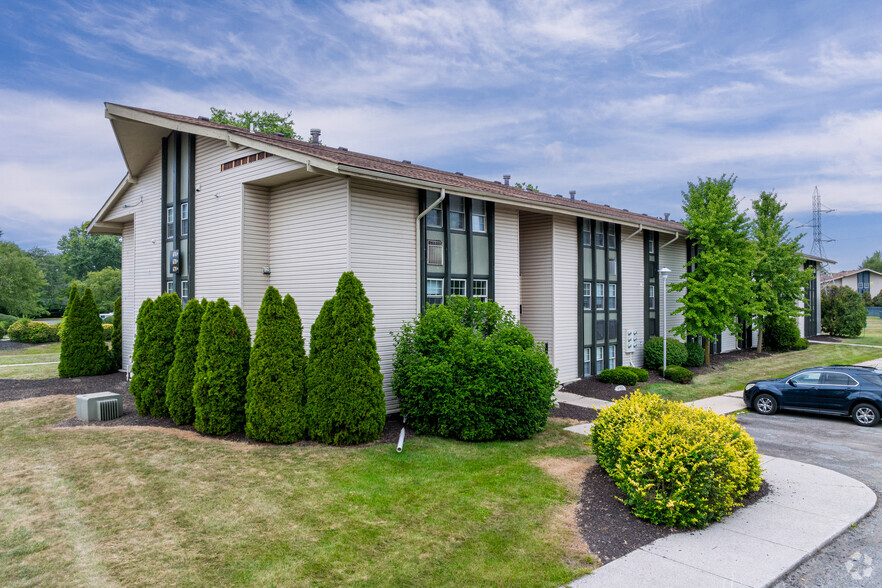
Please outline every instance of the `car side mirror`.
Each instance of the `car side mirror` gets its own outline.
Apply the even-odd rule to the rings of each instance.
[[[788,379],[787,384],[793,387],[796,387],[796,383],[793,382],[793,380],[789,380]]]

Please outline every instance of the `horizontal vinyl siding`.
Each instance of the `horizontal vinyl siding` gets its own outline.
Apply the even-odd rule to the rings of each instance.
[[[270,276],[263,273],[263,267],[270,267],[269,206],[269,189],[255,186],[243,186],[243,192],[242,279],[242,309],[246,316],[253,337],[256,331],[257,318],[264,294],[270,283]]]
[[[639,367],[643,365],[644,317],[645,294],[644,249],[644,236],[642,231],[634,233],[634,229],[627,227],[622,227],[621,258],[621,291],[622,304],[621,317],[623,365],[630,365]],[[637,339],[638,345],[633,353],[627,353],[627,334],[628,330],[635,330],[639,333]]]
[[[553,364],[559,371],[558,377],[560,381],[565,382],[577,379],[579,375],[578,363],[579,357],[578,325],[579,313],[578,254],[579,243],[576,218],[568,216],[555,216],[553,222],[553,269],[554,305]]]
[[[352,180],[351,187],[350,230],[351,256],[351,268],[363,284],[367,295],[373,305],[375,332],[383,380],[387,412],[397,412],[400,406],[391,386],[394,351],[394,334],[399,331],[403,323],[413,319],[417,311],[416,270],[416,229],[415,220],[418,213],[418,194],[415,189],[391,185]]]
[[[520,302],[519,214],[516,208],[497,204],[495,208],[494,247],[494,259],[495,267],[494,278],[495,300],[518,318],[520,314],[519,308]]]
[[[123,224],[122,235],[122,262],[121,266],[122,282],[122,356],[123,362],[122,367],[127,370],[131,362],[136,325],[134,256],[135,250],[135,233],[133,221]]]
[[[192,296],[212,300],[223,297],[231,304],[242,305],[242,277],[243,183],[299,169],[302,165],[277,156],[271,157],[224,171],[219,171],[223,163],[259,152],[253,149],[236,149],[219,140],[197,137],[196,144],[195,183],[199,189],[196,193],[194,213],[196,243],[194,259],[195,275],[195,291]]]
[[[735,350],[740,347],[740,343],[736,336],[727,330],[722,334],[721,339],[721,352],[726,352]]]
[[[685,272],[686,256],[686,241],[682,237],[662,248],[659,253],[659,268],[666,267],[671,270],[667,280],[669,285],[681,281]],[[667,319],[667,330],[669,336],[675,336],[671,334],[673,328],[682,324],[684,320],[682,314],[671,314],[679,306],[677,300],[686,292],[665,292],[668,318]],[[671,241],[670,236],[663,234],[659,234],[660,247]],[[664,329],[664,317],[661,316],[659,325],[660,329]],[[661,312],[663,307],[660,298],[658,311]]]
[[[521,304],[522,306],[521,323],[530,331],[537,342],[544,342],[548,344],[550,358],[554,333],[553,326],[552,223],[552,216],[523,211],[519,212],[519,242]]]
[[[333,177],[318,176],[271,189],[269,201],[271,282],[283,296],[289,293],[295,298],[302,321],[304,338],[308,350],[309,342],[309,331],[324,302],[335,294],[336,286],[341,274],[349,269],[348,248],[348,223],[349,201],[347,180]]]

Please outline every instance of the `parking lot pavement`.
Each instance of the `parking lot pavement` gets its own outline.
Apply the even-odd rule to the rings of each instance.
[[[771,416],[762,416],[752,412],[739,415],[738,420],[754,438],[761,453],[778,456],[831,469],[863,482],[882,498],[882,425],[871,428],[859,427],[849,419],[781,413]],[[777,584],[775,588],[846,586],[863,587],[882,587],[882,506],[878,504],[870,514],[801,565]]]

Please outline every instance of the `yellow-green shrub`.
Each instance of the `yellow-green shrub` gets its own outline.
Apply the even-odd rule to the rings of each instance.
[[[744,495],[759,488],[761,481],[761,471],[758,454],[753,440],[734,419],[690,406],[663,400],[637,392],[602,411],[595,421],[592,436],[599,463],[627,497],[622,501],[631,507],[635,514],[656,524],[680,527],[704,527],[730,513]]]

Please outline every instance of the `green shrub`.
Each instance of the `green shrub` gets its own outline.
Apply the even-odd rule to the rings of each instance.
[[[113,369],[121,369],[123,360],[122,353],[122,300],[119,296],[114,304],[114,311],[112,323],[111,349],[113,356]]]
[[[424,314],[405,324],[396,338],[393,383],[402,411],[416,432],[473,441],[528,438],[544,427],[557,383],[557,374],[543,351],[526,328],[518,324],[514,316],[495,303],[460,297],[449,298],[446,304],[428,308]]]
[[[0,322],[5,323],[7,327],[14,323],[18,321],[20,317],[15,316],[2,313],[0,313]]]
[[[872,305],[872,306],[877,307],[882,307],[882,291],[880,291],[874,298],[873,296]],[[3,320],[3,315],[0,315],[0,320]]]
[[[869,307],[873,305],[873,300],[871,295],[866,291],[865,291],[861,293],[861,294],[864,306]]]
[[[288,294],[283,300],[277,289],[271,286],[266,290],[259,313],[256,333],[250,357],[246,399],[246,424],[245,431],[249,438],[274,443],[291,443],[304,439],[307,433],[305,413],[306,395],[306,356],[300,316],[294,299]]]
[[[70,311],[76,304],[80,297],[79,290],[76,283],[72,284],[65,308],[58,328],[59,338],[63,338],[64,334],[64,327],[65,321]]]
[[[686,367],[699,367],[704,364],[705,354],[702,345],[697,341],[690,341],[685,343],[687,354],[686,360],[682,365]]]
[[[644,345],[644,363],[647,368],[652,369],[656,369],[663,366],[663,351],[664,342],[661,337],[651,337]],[[680,341],[674,338],[667,338],[667,366],[681,366],[687,359],[687,351],[685,345]]]
[[[633,373],[637,378],[637,382],[648,382],[649,378],[649,373],[647,370],[631,366],[620,366]]]
[[[113,330],[113,326],[109,324],[102,323],[102,328],[104,336],[105,341],[110,341],[112,337]]]
[[[204,311],[200,328],[193,388],[193,400],[195,412],[194,427],[204,433],[222,435],[243,430],[245,421],[245,380],[247,376],[250,335],[246,323],[243,330],[241,310],[235,315],[226,300],[222,298],[215,302],[209,302]]]
[[[689,370],[680,366],[671,366],[669,365],[666,371],[660,370],[660,375],[665,378],[677,383],[686,384],[691,383],[694,374]]]
[[[796,320],[786,316],[770,316],[764,322],[764,344],[770,349],[776,351],[787,351],[793,349],[800,337],[800,333]]]
[[[799,338],[795,344],[793,345],[792,350],[796,351],[799,350],[804,350],[808,348],[809,344],[808,340],[805,338]]]
[[[322,309],[326,314],[322,323],[317,320],[320,330],[316,335],[318,347],[314,366],[308,373],[308,391],[307,410],[310,434],[317,441],[337,445],[349,445],[370,442],[379,438],[385,425],[386,407],[376,343],[373,311],[362,284],[353,272],[344,272],[339,280],[333,302]],[[311,338],[311,349],[309,361],[313,363]]]
[[[7,327],[6,323],[0,322],[0,339],[1,339],[5,336],[6,332],[6,327]]]
[[[35,344],[59,341],[58,326],[23,318],[18,320],[9,326],[6,332],[10,340],[25,343],[30,343]]]
[[[632,508],[636,515],[657,524],[679,527],[704,527],[728,514],[748,492],[758,490],[762,481],[759,458],[754,442],[732,417],[721,416],[708,411],[635,393],[602,410],[593,423],[592,441],[599,463],[627,497],[622,501]]]
[[[104,317],[102,320],[102,324],[108,325],[112,325],[113,324],[115,315],[111,315],[111,316]],[[122,298],[118,298],[119,301]]]
[[[851,337],[859,337],[866,323],[867,312],[860,295],[846,285],[841,287],[833,286],[826,289],[821,295],[821,316],[822,330],[834,336]]]
[[[90,288],[86,288],[84,296],[75,299],[64,320],[64,324],[58,373],[60,377],[74,377],[98,375],[108,373],[112,359],[105,342],[105,335]]]
[[[600,382],[629,386],[633,386],[638,382],[637,374],[629,370],[624,366],[620,366],[612,369],[603,370],[597,377]]]
[[[188,302],[180,315],[176,326],[174,343],[175,349],[175,356],[167,378],[165,401],[169,414],[175,423],[179,425],[186,425],[193,424],[195,416],[193,401],[193,385],[198,343],[202,317],[206,303],[191,298]]]
[[[132,373],[129,384],[129,391],[133,395],[137,411],[139,415],[147,414],[145,405],[142,401],[142,397],[149,388],[149,383],[151,378],[152,360],[150,355],[151,349],[149,323],[154,303],[152,299],[148,298],[141,303],[136,321],[136,335],[133,347],[132,365],[131,369]]]
[[[169,371],[173,363],[175,355],[174,339],[176,327],[181,310],[180,298],[174,293],[166,293],[158,297],[153,303],[147,324],[148,334],[148,352],[151,364],[147,389],[142,391],[141,401],[146,413],[156,417],[164,417],[169,416],[165,395]]]

